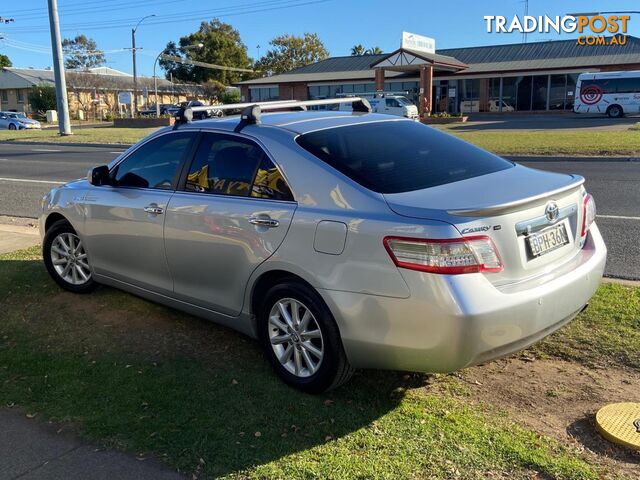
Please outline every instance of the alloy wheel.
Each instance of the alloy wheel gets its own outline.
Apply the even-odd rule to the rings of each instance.
[[[82,243],[79,237],[72,233],[64,232],[55,237],[51,245],[50,253],[52,265],[59,276],[65,281],[73,285],[82,285],[88,282],[91,278],[91,270],[89,266],[86,252]]]
[[[298,377],[308,377],[314,374],[321,365],[324,354],[324,345],[322,332],[316,319],[310,309],[298,300],[291,298],[284,298],[277,301],[273,306],[269,315],[269,337],[271,346],[281,365],[289,372]]]

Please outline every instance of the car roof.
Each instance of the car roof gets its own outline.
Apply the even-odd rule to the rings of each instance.
[[[374,123],[384,121],[413,121],[402,117],[382,114],[341,111],[288,111],[284,112],[263,112],[261,116],[261,125],[282,128],[299,134],[303,134],[312,131],[335,127],[359,124]],[[233,131],[237,127],[240,120],[239,114],[218,119],[207,119],[194,122],[177,129],[200,128],[209,128]]]

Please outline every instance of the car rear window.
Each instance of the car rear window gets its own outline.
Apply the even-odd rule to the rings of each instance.
[[[381,193],[398,193],[433,187],[491,173],[513,167],[513,163],[440,131],[412,121],[385,121],[319,130],[298,136],[297,142],[302,147],[356,182],[373,191]]]

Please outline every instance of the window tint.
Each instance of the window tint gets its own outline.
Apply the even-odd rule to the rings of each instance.
[[[327,129],[308,133],[298,137],[298,144],[345,175],[371,190],[382,193],[396,193],[421,189],[458,181],[510,168],[512,163],[454,137],[416,122],[408,121],[387,121]]]
[[[395,99],[391,98],[387,98],[386,101],[386,107],[398,107],[400,106],[399,102]]]
[[[640,92],[640,77],[638,78],[623,78],[617,80],[617,93],[629,93]]]
[[[248,196],[281,200],[292,200],[291,193],[279,171],[260,147],[251,141],[237,137],[215,134],[205,134],[190,168],[185,187],[187,191],[239,196]]]
[[[163,189],[172,189],[172,184],[178,168],[195,134],[188,132],[179,132],[164,135],[148,142],[136,150],[112,171],[112,176],[115,186]]]

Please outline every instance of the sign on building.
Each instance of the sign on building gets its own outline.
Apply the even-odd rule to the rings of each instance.
[[[119,92],[118,95],[118,103],[121,105],[130,105],[132,102],[132,93],[130,92]]]
[[[428,37],[423,36],[408,32],[402,32],[402,41],[401,48],[428,53],[435,53],[435,39]]]

